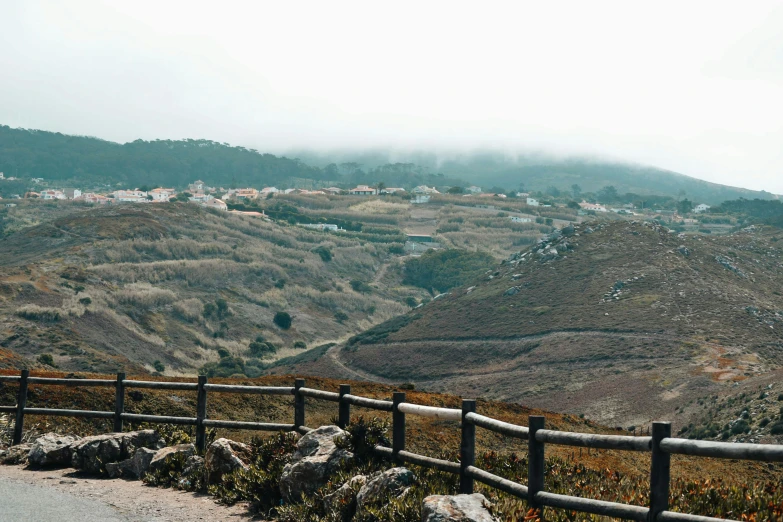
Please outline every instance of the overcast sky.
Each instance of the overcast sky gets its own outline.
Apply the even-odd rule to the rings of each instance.
[[[205,138],[276,152],[297,148],[339,149],[387,146],[396,148],[459,151],[488,147],[509,151],[542,150],[565,154],[591,154],[655,165],[711,181],[783,193],[783,1],[685,1],[471,2],[399,1],[392,2],[198,1],[0,0],[0,124],[89,135],[122,142],[142,138]]]

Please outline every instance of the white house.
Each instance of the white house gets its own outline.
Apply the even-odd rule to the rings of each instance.
[[[114,200],[118,202],[131,202],[129,203],[147,202],[147,193],[143,191],[135,190],[117,190],[112,193]]]
[[[198,180],[188,185],[188,191],[192,193],[195,192],[202,192],[206,190],[206,186],[204,182],[200,180]]]
[[[338,195],[342,193],[342,189],[341,189],[337,187],[327,187],[327,188],[320,189],[324,191],[325,192],[334,195]]]
[[[416,194],[412,200],[411,201],[412,204],[422,204],[427,203],[430,201],[431,197],[432,196],[420,194]]]
[[[700,204],[695,207],[693,211],[697,213],[701,213],[705,212],[711,208],[709,205],[704,204]]]
[[[584,210],[590,210],[598,212],[607,212],[607,208],[599,204],[594,204],[586,202],[582,201],[584,202],[579,203],[580,208]]]
[[[147,194],[152,197],[152,201],[157,202],[167,202],[176,195],[176,191],[172,188],[156,188],[152,190]]]
[[[4,173],[2,172],[0,172],[0,180],[6,179],[4,177]]]
[[[397,192],[405,192],[405,189],[400,187],[391,187],[389,188],[385,188],[380,191],[381,194],[393,194]]]
[[[227,204],[220,199],[216,198],[212,198],[200,203],[205,207],[212,208],[223,211],[227,211]]]
[[[471,186],[467,188],[466,191],[473,194],[479,193],[483,192],[482,191],[481,187],[475,186]]]
[[[65,194],[59,190],[43,190],[40,194],[40,199],[49,200],[62,200],[67,199]]]
[[[540,206],[539,201],[533,198],[527,197],[526,200],[526,204],[529,206]]]
[[[510,219],[512,222],[519,223],[530,223],[534,220],[531,218],[525,217],[511,216]]]
[[[425,185],[421,185],[423,186],[418,186],[414,188],[411,192],[415,194],[429,194],[427,195],[436,194],[440,194],[440,193],[437,189],[433,187],[429,187]]]
[[[339,226],[335,224],[304,224],[303,227],[307,228],[320,230],[325,231],[330,231],[335,232],[339,230]]]
[[[79,189],[65,189],[64,193],[67,199],[75,199],[82,195],[82,191]]]
[[[374,188],[370,187],[366,185],[360,185],[350,190],[349,189],[349,194],[354,195],[376,195],[378,191]]]

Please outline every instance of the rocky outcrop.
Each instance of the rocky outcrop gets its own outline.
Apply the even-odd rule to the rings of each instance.
[[[115,463],[126,460],[135,454],[138,448],[160,449],[164,444],[154,430],[144,430],[124,433],[114,433],[87,437],[76,442],[71,446],[72,452],[71,465],[78,470],[98,474],[104,471],[106,464]]]
[[[196,447],[192,444],[180,444],[175,446],[165,447],[157,451],[149,464],[149,469],[147,470],[151,473],[163,469],[167,463],[176,458],[181,458],[184,462],[190,457],[196,454]]]
[[[251,459],[251,450],[247,445],[224,438],[221,438],[214,441],[207,450],[205,458],[205,465],[208,484],[215,484],[221,480],[224,474],[228,473],[240,468],[247,469],[249,463]]]
[[[463,495],[454,496],[442,495],[435,495],[424,498],[422,509],[422,522],[499,522],[492,514],[489,509],[490,505],[486,498],[482,494]]]
[[[353,458],[353,454],[347,450],[338,448],[335,443],[335,438],[343,436],[344,432],[339,427],[331,425],[318,428],[309,432],[298,441],[296,450],[290,463],[286,464],[280,482],[281,493],[284,499],[289,502],[298,500],[301,496],[311,494],[324,485],[332,474],[339,469],[341,464]]]
[[[121,476],[125,478],[134,479],[140,479],[148,472],[150,464],[157,452],[156,450],[147,448],[138,448],[131,458],[125,460],[118,463],[106,463],[105,468],[107,475],[111,478],[116,478]]]
[[[366,507],[387,499],[404,495],[413,483],[415,479],[414,473],[404,467],[397,467],[382,472],[372,476],[360,490],[356,499],[356,513],[361,517],[362,512]]]
[[[80,438],[66,435],[59,435],[55,433],[48,433],[35,440],[30,450],[28,457],[28,463],[32,466],[38,467],[64,465],[70,465],[72,454],[71,445],[75,443]]]
[[[367,477],[363,475],[356,475],[331,494],[327,495],[323,498],[324,510],[328,513],[339,513],[341,522],[350,522],[353,518],[356,511],[357,503],[357,494],[367,482]]]

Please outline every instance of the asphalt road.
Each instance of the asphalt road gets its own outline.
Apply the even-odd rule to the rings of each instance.
[[[133,520],[122,515],[113,508],[100,501],[82,498],[68,493],[59,491],[55,488],[36,485],[20,482],[0,476],[0,522],[128,522]]]

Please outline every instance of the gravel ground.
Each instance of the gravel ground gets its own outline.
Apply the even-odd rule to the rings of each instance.
[[[37,471],[27,470],[20,466],[0,466],[0,522],[100,522],[194,521],[237,522],[253,520],[247,513],[247,505],[227,507],[216,504],[210,497],[173,490],[145,487],[141,482],[118,479],[100,479],[80,477],[74,469],[64,469]]]

